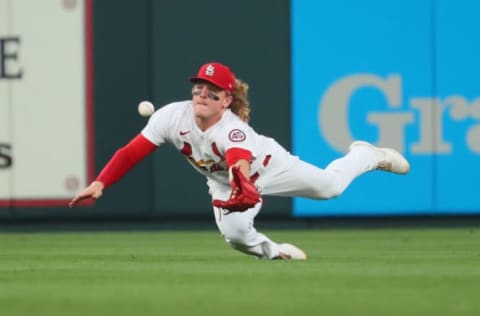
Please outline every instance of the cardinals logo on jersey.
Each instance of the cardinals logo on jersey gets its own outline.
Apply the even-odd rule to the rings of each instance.
[[[193,152],[192,147],[188,142],[184,142],[183,147],[180,151],[190,162],[200,169],[213,173],[219,171],[226,170],[226,166],[225,159],[220,153],[216,144],[217,143],[212,143],[212,150],[220,159],[218,162],[213,159],[200,159],[196,160],[193,156]]]

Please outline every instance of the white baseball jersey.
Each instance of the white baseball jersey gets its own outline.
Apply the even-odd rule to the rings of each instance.
[[[358,146],[348,152],[347,155],[333,161],[324,170],[299,159],[288,152],[273,139],[258,134],[229,109],[225,111],[221,119],[205,131],[201,131],[196,124],[192,100],[169,104],[157,110],[151,117],[141,133],[144,137],[157,146],[167,142],[173,144],[186,158],[193,167],[208,178],[209,191],[213,199],[227,200],[231,194],[226,159],[226,153],[229,149],[236,148],[247,150],[253,155],[250,170],[250,178],[255,184],[262,195],[298,196],[316,199],[328,199],[340,195],[356,177],[375,168],[378,162],[374,150]],[[235,249],[258,257],[272,259],[279,256],[281,246],[271,240],[266,236],[256,231],[253,225],[254,219],[262,206],[262,199],[255,206],[243,212],[228,212],[222,208],[213,207],[217,225],[225,239]],[[199,72],[199,79],[214,82],[231,82],[233,88],[234,76],[226,66],[211,63],[203,66]],[[219,72],[215,75],[216,66]]]
[[[179,102],[171,103],[157,110],[151,117],[142,132],[143,136],[158,146],[164,143],[171,143],[181,152],[195,169],[209,179],[208,183],[211,189],[214,185],[229,186],[227,167],[225,157],[226,151],[231,148],[240,148],[252,152],[251,176],[256,180],[271,174],[279,173],[283,170],[289,169],[297,159],[291,155],[273,139],[258,134],[247,124],[236,115],[227,109],[220,121],[205,131],[201,131],[195,123],[192,100]]]

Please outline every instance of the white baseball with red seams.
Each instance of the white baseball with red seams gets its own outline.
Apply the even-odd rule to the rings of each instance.
[[[224,113],[221,120],[203,132],[195,123],[192,100],[170,103],[156,111],[142,131],[143,136],[158,146],[164,143],[172,143],[196,170],[207,177],[207,182],[212,199],[227,200],[231,191],[225,157],[226,150],[233,148],[245,149],[252,153],[251,176],[255,176],[255,184],[262,195],[298,196],[316,199],[328,199],[342,193],[355,177],[367,171],[374,170],[378,163],[373,151],[362,148],[350,151],[347,155],[330,163],[325,170],[302,161],[288,152],[273,139],[256,133],[251,127],[228,109]],[[259,257],[272,258],[278,256],[280,249],[278,245],[253,227],[253,222],[262,205],[262,200],[254,207],[242,213],[227,213],[220,209],[214,207],[216,222],[225,239],[236,249]]]

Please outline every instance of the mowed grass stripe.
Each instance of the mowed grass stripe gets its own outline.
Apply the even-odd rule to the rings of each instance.
[[[265,232],[274,240],[291,242],[299,245],[309,254],[309,260],[304,262],[268,261],[255,259],[231,250],[223,241],[219,233],[212,231],[183,231],[88,233],[16,233],[0,234],[0,311],[2,315],[196,315],[385,315],[473,315],[480,314],[480,230],[473,228],[456,229],[286,230],[278,230]]]

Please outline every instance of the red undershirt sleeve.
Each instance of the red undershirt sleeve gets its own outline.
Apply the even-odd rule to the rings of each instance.
[[[138,163],[155,150],[157,146],[147,139],[141,134],[139,134],[126,145],[115,152],[115,153],[99,174],[96,180],[100,181],[104,184],[104,188],[106,188],[118,181],[134,167]]]
[[[252,153],[249,151],[245,149],[241,148],[231,148],[227,150],[225,155],[226,157],[227,166],[229,167],[233,165],[238,161],[243,159],[244,160],[248,160],[246,161],[251,162],[252,158]]]

